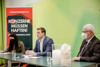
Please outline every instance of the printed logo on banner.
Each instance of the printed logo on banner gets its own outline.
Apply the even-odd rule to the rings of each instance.
[[[12,19],[8,21],[12,24],[15,24],[15,19]]]

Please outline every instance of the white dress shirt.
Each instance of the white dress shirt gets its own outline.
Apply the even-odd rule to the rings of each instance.
[[[45,36],[41,39],[41,42],[39,39],[40,45],[40,51],[43,52],[43,43]]]

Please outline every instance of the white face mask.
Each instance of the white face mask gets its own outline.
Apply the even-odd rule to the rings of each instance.
[[[82,33],[81,36],[82,39],[86,39],[87,38],[87,34],[86,33]]]

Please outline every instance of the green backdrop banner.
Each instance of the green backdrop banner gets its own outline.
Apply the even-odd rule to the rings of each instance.
[[[38,2],[33,3],[26,5],[28,6],[32,6],[33,8],[33,17],[34,15],[33,22],[33,26],[34,24],[33,31],[33,42],[34,40],[33,44],[33,48],[34,48],[35,42],[37,38],[36,37],[36,28],[39,27],[45,27],[47,31],[47,35],[51,37],[54,41],[55,44],[62,44],[67,43],[72,45],[72,57],[77,56],[77,54],[81,45],[82,41],[81,36],[82,31],[82,27],[86,24],[93,24],[95,28],[95,34],[100,40],[100,29],[99,31],[100,25],[100,0],[41,0]]]

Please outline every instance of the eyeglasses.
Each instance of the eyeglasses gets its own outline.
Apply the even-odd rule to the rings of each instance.
[[[90,30],[86,31],[83,31],[81,32],[86,33],[90,31]]]

